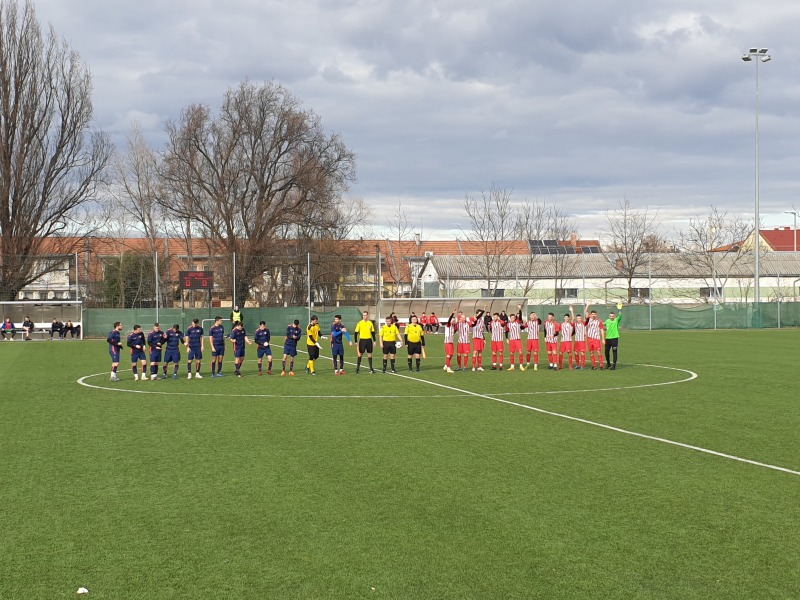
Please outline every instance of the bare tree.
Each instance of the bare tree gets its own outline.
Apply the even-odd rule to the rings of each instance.
[[[397,209],[388,219],[390,231],[390,241],[397,244],[390,244],[388,256],[383,257],[382,265],[393,283],[390,291],[393,296],[399,296],[403,278],[409,271],[403,267],[408,263],[403,256],[401,250],[403,243],[411,239],[413,232],[412,220],[403,208],[401,200],[398,199]]]
[[[516,239],[526,240],[529,244],[531,240],[541,240],[545,238],[547,232],[550,209],[545,203],[525,199],[515,207],[515,217],[514,221],[516,230],[515,235]],[[542,254],[535,254],[531,251],[517,263],[521,272],[518,280],[521,286],[522,295],[527,296],[535,283],[541,276],[543,258]]]
[[[482,191],[479,197],[466,196],[463,207],[471,228],[467,230],[461,230],[466,240],[480,245],[482,252],[479,257],[481,273],[486,282],[486,289],[490,297],[495,295],[500,280],[508,277],[513,261],[511,250],[519,230],[518,221],[511,203],[511,191],[494,185],[487,191]]]
[[[712,205],[708,214],[702,218],[690,218],[688,227],[676,232],[676,246],[680,253],[676,255],[687,276],[705,281],[707,286],[713,291],[701,299],[707,302],[717,299],[716,289],[724,288],[729,278],[731,270],[752,260],[749,255],[741,250],[742,245],[752,230],[752,224],[738,216],[729,214]]]
[[[572,279],[578,271],[580,256],[566,253],[566,247],[563,253],[549,254],[544,257],[551,270],[554,284],[554,300],[556,305],[560,305],[563,299],[567,299],[564,285],[566,280]],[[572,236],[576,234],[577,225],[574,219],[568,215],[560,208],[552,205],[547,212],[547,227],[546,234],[548,238],[561,242],[568,240],[572,241]],[[564,248],[559,244],[559,248]]]
[[[165,201],[164,208],[178,218],[198,223],[206,234],[218,242],[221,251],[237,255],[238,289],[234,291],[234,298],[246,299],[252,286],[263,280],[263,274],[269,265],[268,257],[287,244],[281,236],[296,226],[332,227],[331,214],[355,173],[355,158],[336,134],[326,134],[317,115],[303,108],[288,90],[273,82],[258,85],[244,80],[237,88],[228,90],[217,116],[206,106],[194,105],[186,107],[178,120],[167,122],[168,139],[162,176],[172,195],[182,201]]]
[[[57,37],[53,29],[43,34],[32,3],[27,1],[21,11],[13,0],[0,0],[0,297],[7,300],[16,297],[19,291],[52,268],[42,259],[43,255],[71,253],[80,246],[88,231],[73,221],[80,209],[90,203],[112,151],[112,147],[105,134],[89,131],[93,115],[91,99],[92,84],[89,70],[67,43]]]
[[[648,209],[634,209],[628,199],[623,199],[615,210],[607,212],[605,217],[606,225],[604,235],[610,240],[608,250],[616,256],[616,266],[627,282],[628,303],[632,297],[632,283],[637,274],[647,265],[649,248],[653,246],[653,240],[658,236],[657,227],[658,211],[652,212]]]

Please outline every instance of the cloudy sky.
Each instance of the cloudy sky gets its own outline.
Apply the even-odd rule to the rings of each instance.
[[[358,180],[349,193],[372,204],[378,233],[400,202],[426,240],[453,235],[462,218],[463,199],[496,185],[513,190],[513,198],[553,202],[578,219],[581,237],[592,237],[602,229],[603,214],[626,197],[636,207],[658,210],[664,234],[713,205],[752,218],[754,209],[756,65],[739,59],[750,46],[768,47],[774,60],[760,65],[761,215],[765,226],[792,225],[792,206],[800,210],[800,3],[787,0],[748,2],[741,0],[577,0],[553,3],[543,0],[225,0],[139,0],[135,2],[88,0],[35,0],[38,16],[72,44],[94,73],[96,122],[120,144],[133,121],[140,121],[153,146],[164,144],[163,123],[192,102],[218,107],[226,89],[245,79],[278,81],[321,117],[326,130],[338,132],[357,156]]]

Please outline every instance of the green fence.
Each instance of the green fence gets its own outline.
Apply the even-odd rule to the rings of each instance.
[[[634,305],[624,307],[622,326],[627,329],[645,330],[652,329],[732,329],[765,328],[800,327],[800,302],[762,303],[758,306],[754,303],[707,304],[685,305]],[[569,305],[550,306],[528,304],[528,312],[534,311],[540,316],[553,312],[560,321],[565,313],[569,312]],[[614,304],[593,305],[601,319],[605,319],[610,311],[618,312]],[[584,310],[582,306],[574,304],[575,312]]]
[[[734,329],[800,327],[800,302],[786,303],[761,303],[757,309],[755,303],[684,305],[636,305],[624,307],[623,327],[627,329],[645,330],[652,329]],[[85,337],[105,337],[115,321],[121,321],[127,329],[135,323],[141,324],[147,330],[156,320],[156,309],[85,309],[83,317]],[[255,308],[243,310],[246,328],[252,332],[261,320],[265,320],[273,332],[281,332],[293,319],[298,319],[304,329],[308,319],[308,309],[304,307],[288,308]],[[230,310],[208,309],[160,309],[158,319],[164,329],[178,322],[184,330],[193,318],[204,320],[213,319],[217,314],[228,319]],[[352,328],[361,317],[360,309],[352,307],[342,307],[335,311],[317,312],[324,332],[333,320],[334,314],[341,314],[346,325]],[[542,317],[552,311],[560,321],[570,305],[538,305],[528,304],[528,311],[534,311]],[[611,310],[617,311],[614,304],[592,306],[604,320]],[[582,305],[574,304],[575,311],[583,311]]]
[[[168,328],[177,322],[184,332],[193,318],[197,318],[203,321],[212,319],[216,316],[221,316],[226,319],[230,317],[230,309],[222,310],[218,308],[206,309],[159,309],[157,318],[155,308],[146,309],[85,309],[83,317],[85,337],[106,337],[116,321],[122,322],[127,332],[133,324],[140,324],[147,332],[157,319],[163,328]],[[243,310],[243,318],[247,329],[251,332],[255,330],[261,320],[265,321],[273,333],[285,332],[287,325],[295,319],[299,320],[304,330],[308,320],[308,310],[305,306],[293,308],[255,308]],[[335,314],[341,314],[346,325],[351,326],[361,319],[361,309],[350,307],[342,307],[335,311],[314,313],[319,317],[324,335]],[[231,329],[228,323],[225,329]],[[206,321],[206,327],[211,325]]]

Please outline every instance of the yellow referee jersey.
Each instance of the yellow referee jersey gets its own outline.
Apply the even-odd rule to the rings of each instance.
[[[385,325],[381,328],[380,332],[380,336],[383,342],[395,342],[399,339],[400,334],[399,330],[395,324]]]
[[[423,329],[421,325],[412,323],[406,327],[406,331],[407,341],[410,343],[417,343],[421,341],[424,334]]]
[[[363,339],[371,339],[375,332],[375,329],[373,324],[370,320],[362,320],[358,322],[355,328],[355,332],[360,340]]]

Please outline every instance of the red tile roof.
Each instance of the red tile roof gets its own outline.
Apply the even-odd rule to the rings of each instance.
[[[794,251],[796,241],[800,247],[800,236],[798,236],[798,232],[789,227],[777,228],[770,230],[765,229],[761,230],[761,237],[770,247],[774,251]]]

